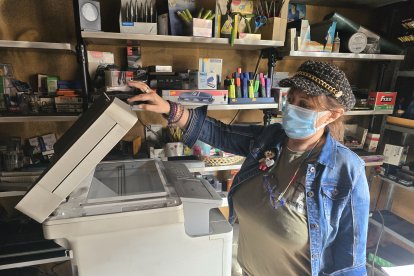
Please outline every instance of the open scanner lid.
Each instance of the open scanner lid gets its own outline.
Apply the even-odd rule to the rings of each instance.
[[[100,97],[72,126],[59,140],[55,146],[55,154],[51,164],[41,175],[19,203],[16,206],[17,209],[37,221],[42,223],[65,199],[92,171],[97,165],[109,152],[126,134],[134,125],[138,121],[136,113],[132,111],[129,105],[116,98],[111,100],[104,97]]]

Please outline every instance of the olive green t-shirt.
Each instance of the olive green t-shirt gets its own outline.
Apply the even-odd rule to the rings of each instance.
[[[284,197],[285,201],[284,205],[274,209],[268,191],[263,183],[263,173],[246,181],[234,194],[234,207],[239,221],[238,260],[242,268],[248,275],[259,276],[282,275],[311,275],[309,252],[309,240],[304,189],[305,173],[308,163],[313,162],[319,154],[320,147],[316,148],[304,162],[309,152],[293,152],[284,146],[279,160],[269,172],[269,185],[280,193],[285,189],[297,168],[300,167],[296,181],[291,183]]]

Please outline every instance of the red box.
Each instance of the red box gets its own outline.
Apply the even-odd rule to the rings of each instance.
[[[397,92],[370,92],[369,94],[368,101],[368,105],[372,107],[375,110],[393,110],[396,100]]]

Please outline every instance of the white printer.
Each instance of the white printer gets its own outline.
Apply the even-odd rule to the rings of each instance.
[[[55,149],[56,153],[52,163],[18,204],[16,208],[42,224],[45,238],[50,239],[73,252],[72,262],[74,275],[178,275],[182,276],[191,275],[231,275],[232,227],[216,208],[221,205],[222,199],[207,182],[194,178],[183,164],[172,162],[163,162],[151,159],[122,161],[100,162],[115,145],[137,122],[137,117],[128,104],[116,99],[111,100],[103,97],[82,115],[57,143]]]

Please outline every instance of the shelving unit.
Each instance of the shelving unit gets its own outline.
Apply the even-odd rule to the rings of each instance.
[[[382,212],[384,219],[384,231],[389,234],[394,238],[403,243],[414,249],[414,241],[412,237],[412,229],[414,229],[414,225],[408,222],[396,215],[388,211],[384,210]],[[368,221],[376,227],[382,227],[382,220],[376,216],[372,218]],[[411,234],[411,237],[407,237],[407,232]]]
[[[414,134],[414,128],[410,128],[402,126],[395,125],[386,123],[384,127],[385,129],[400,132],[410,134]]]
[[[285,54],[285,58],[297,59],[308,58],[326,59],[345,60],[350,60],[373,61],[398,61],[404,60],[404,55],[400,55],[378,54],[365,54],[343,53],[336,53],[314,52],[292,51]]]
[[[380,166],[384,163],[382,162],[366,162],[365,165],[366,167],[379,166]]]
[[[0,198],[11,197],[19,196],[23,196],[26,192],[27,191],[9,191],[5,192],[0,192]]]
[[[35,49],[51,51],[51,50],[64,51],[76,52],[75,48],[70,44],[68,43],[62,43],[42,42],[20,41],[0,40],[0,48],[13,49]]]
[[[294,3],[296,3],[312,5],[324,6],[347,7],[351,6],[356,7],[365,7],[376,8],[396,3],[408,1],[409,0],[292,0],[289,2]]]
[[[414,192],[414,187],[412,186],[405,186],[401,184],[390,179],[383,176],[377,176],[381,178],[381,180],[386,182],[390,184],[406,190],[412,192]]]
[[[68,256],[57,257],[51,258],[40,258],[20,263],[2,264],[0,264],[0,270],[10,269],[23,267],[32,266],[49,263],[58,263],[71,260],[71,258],[67,252]],[[46,253],[43,254],[47,254],[47,251]]]
[[[352,110],[350,111],[346,111],[344,115],[354,116],[361,115],[389,115],[393,113],[393,110]]]
[[[182,36],[160,35],[148,35],[121,33],[99,32],[81,32],[82,37],[87,44],[116,45],[122,46],[138,44],[142,46],[148,46],[190,48],[228,49],[245,50],[258,50],[271,47],[280,47],[284,45],[284,41],[260,40],[255,41],[236,39],[233,47],[231,46],[228,38],[210,38],[200,37]]]
[[[385,219],[384,231],[400,242],[414,249],[414,239],[410,238],[402,232],[401,233],[401,229],[414,229],[414,225],[394,214],[390,211],[393,203],[394,197],[395,189],[398,188],[402,189],[408,192],[414,192],[414,187],[410,186],[406,186],[401,184],[386,177],[381,175],[375,176],[382,182],[388,183],[388,187],[385,202],[384,211],[381,211],[386,213],[388,219],[389,220]],[[385,123],[384,125],[384,129],[410,134],[414,134],[414,129],[409,128]],[[375,220],[374,217],[370,219],[370,223],[376,227],[382,227],[382,221],[377,218]],[[392,222],[399,222],[397,223],[390,223]]]
[[[31,122],[60,122],[75,121],[78,117],[78,115],[56,115],[48,116],[50,115],[46,115],[42,116],[0,116],[0,123],[10,123]]]
[[[399,77],[405,77],[414,78],[414,71],[399,71],[398,74]]]
[[[194,173],[196,172],[200,173],[209,172],[221,171],[230,170],[237,170],[241,168],[242,164],[240,163],[231,165],[215,166],[208,166],[201,168],[189,168],[190,172]]]
[[[235,105],[231,104],[225,105],[208,105],[208,110],[255,110],[260,109],[258,110],[265,109],[275,109],[279,108],[277,103],[272,103],[270,104],[245,104]],[[183,105],[187,108],[196,108],[203,105],[204,104],[196,105]],[[133,105],[132,110],[139,111],[143,111],[135,106],[134,106]]]

